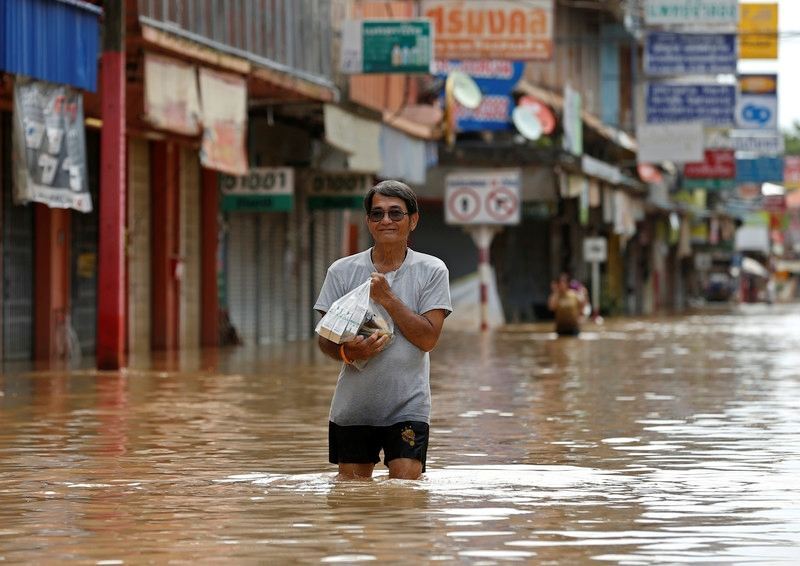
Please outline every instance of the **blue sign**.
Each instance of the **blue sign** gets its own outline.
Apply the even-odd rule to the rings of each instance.
[[[736,179],[737,183],[752,183],[775,182],[782,182],[784,178],[784,161],[783,157],[761,157],[752,159],[736,159]]]
[[[732,85],[688,85],[669,83],[648,83],[646,97],[646,122],[651,123],[701,122],[708,125],[729,126],[733,125],[736,105],[736,87]]]
[[[735,34],[684,34],[664,32],[651,32],[647,34],[644,56],[645,73],[658,76],[694,74],[702,75],[713,74],[735,74],[737,70],[737,47]]]
[[[491,131],[511,129],[511,114],[514,108],[512,93],[513,89],[523,74],[525,63],[503,60],[466,60],[464,61],[437,61],[435,75],[443,80],[449,72],[456,70],[466,73],[475,81],[483,96],[481,104],[475,109],[469,109],[458,105],[456,112],[456,128],[460,131]]]

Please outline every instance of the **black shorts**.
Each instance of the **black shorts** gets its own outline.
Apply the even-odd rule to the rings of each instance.
[[[388,466],[389,461],[398,458],[410,458],[422,462],[422,472],[426,471],[426,458],[429,436],[429,424],[417,421],[406,421],[387,426],[369,426],[363,425],[341,426],[329,421],[329,461],[334,464],[377,464],[380,460],[379,454],[382,448],[384,452],[384,464]]]

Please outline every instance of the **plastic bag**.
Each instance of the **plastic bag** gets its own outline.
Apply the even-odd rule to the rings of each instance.
[[[333,303],[330,308],[316,326],[315,332],[337,344],[348,342],[353,340],[359,335],[367,337],[377,331],[382,334],[388,335],[390,343],[394,336],[393,324],[391,319],[382,307],[370,300],[370,292],[371,280],[366,281]],[[359,370],[365,366],[368,360],[354,360],[352,365]]]

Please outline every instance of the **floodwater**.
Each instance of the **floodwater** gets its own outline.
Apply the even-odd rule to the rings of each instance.
[[[120,374],[53,370],[2,376],[0,384],[0,559],[8,563],[76,562],[90,564],[222,562],[247,563],[509,563],[797,563],[800,549],[800,307],[759,306],[676,318],[622,319],[586,328],[581,337],[556,339],[547,325],[511,326],[485,336],[448,329],[432,357],[434,415],[427,473],[419,482],[389,480],[381,464],[373,481],[336,482],[327,458],[327,411],[338,365],[317,352],[313,343],[187,355],[175,360],[134,360],[135,367]]]

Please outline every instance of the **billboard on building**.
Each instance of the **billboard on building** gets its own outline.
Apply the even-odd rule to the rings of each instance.
[[[435,31],[434,51],[436,59],[446,60],[461,59],[551,60],[553,54],[554,0],[528,0],[521,2],[506,0],[489,0],[478,2],[458,0],[422,0],[422,15],[432,20]]]

